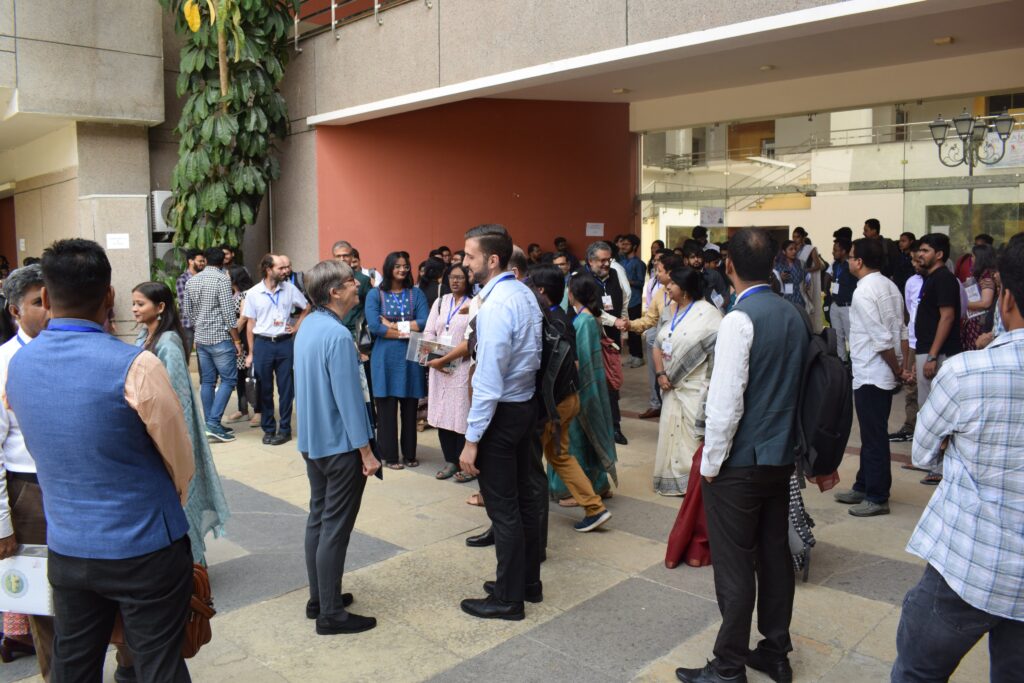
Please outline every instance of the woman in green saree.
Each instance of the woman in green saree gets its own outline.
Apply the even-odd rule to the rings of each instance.
[[[189,534],[194,562],[205,564],[205,535],[212,530],[219,537],[230,514],[205,433],[204,422],[199,406],[194,399],[186,352],[183,346],[180,321],[170,289],[162,283],[146,282],[135,287],[132,292],[132,311],[137,322],[143,326],[135,343],[154,353],[166,368],[183,409],[195,459],[195,474],[190,484],[188,499],[184,509],[189,525]]]
[[[611,481],[617,482],[615,464],[617,460],[614,438],[614,430],[606,382],[601,343],[603,332],[597,320],[602,310],[600,286],[590,273],[579,273],[572,276],[569,283],[569,302],[577,313],[573,323],[576,336],[576,348],[579,367],[579,388],[580,412],[570,425],[570,450],[593,485],[594,492],[606,498],[611,496]],[[552,497],[560,501],[573,498],[564,483],[548,466],[549,489]]]

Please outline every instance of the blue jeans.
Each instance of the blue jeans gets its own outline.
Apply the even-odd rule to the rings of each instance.
[[[891,683],[936,683],[948,681],[963,657],[985,634],[989,634],[990,683],[1008,683],[1021,680],[1021,673],[1024,669],[1024,622],[996,616],[975,608],[961,599],[932,566],[928,564],[921,581],[906,594],[897,634],[897,656],[891,675]]]
[[[892,481],[890,443],[888,439],[888,420],[891,408],[893,394],[892,390],[882,389],[872,385],[864,385],[854,390],[854,399],[862,443],[859,468],[852,489],[863,493],[868,501],[881,504],[888,502]]]
[[[200,367],[201,396],[206,424],[220,427],[223,414],[237,382],[237,354],[234,344],[229,339],[214,345],[196,344],[198,358]],[[221,381],[217,387],[218,376]]]

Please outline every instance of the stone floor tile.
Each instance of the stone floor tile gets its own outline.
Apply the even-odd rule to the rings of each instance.
[[[811,584],[802,584],[795,594],[791,631],[843,650],[853,648],[895,608],[883,603]]]
[[[611,683],[617,679],[600,670],[591,667],[568,654],[554,650],[527,635],[522,635],[501,644],[489,651],[465,661],[431,679],[437,683],[477,683],[482,680],[491,683],[548,683],[552,681],[586,681],[596,683]]]
[[[877,659],[853,652],[847,652],[837,664],[817,679],[822,683],[889,683],[891,671],[891,663],[884,662]]]
[[[613,517],[604,527],[625,532],[659,542],[666,543],[683,499],[676,499],[676,507],[674,508],[622,495],[614,497],[606,501],[606,508],[612,512]],[[564,508],[554,504],[551,513],[571,518],[574,522],[582,517],[581,508]]]
[[[602,528],[593,532],[582,534],[558,525],[549,526],[549,548],[555,549],[559,552],[575,553],[579,556],[630,573],[637,573],[664,559],[665,543],[659,543],[614,529],[614,517],[609,524],[611,528]]]
[[[364,514],[362,511],[357,519],[356,528],[390,543],[409,549],[421,548],[438,542],[457,537],[461,538],[487,523],[486,517],[479,520],[473,520],[436,508],[418,507],[405,507],[394,510],[378,510]]]
[[[206,545],[205,558],[208,566],[212,566],[227,561],[248,555],[250,553],[245,548],[229,539],[223,536],[219,538],[209,537],[206,540]]]
[[[655,659],[667,654],[682,640],[699,632],[718,617],[717,607],[708,601],[641,578],[632,577],[529,632],[529,637],[561,652],[570,653],[617,680],[628,680]]]
[[[653,565],[641,573],[643,577],[678,590],[684,591],[711,601],[716,601],[714,586],[713,571],[712,566],[698,567],[693,567],[681,565],[673,569],[666,568],[663,561]]]
[[[881,601],[894,605],[900,605],[908,590],[919,581],[923,573],[923,565],[881,558],[874,563],[846,570],[838,570],[828,578],[821,582],[823,586],[859,596]]]
[[[564,612],[629,578],[629,574],[607,566],[578,558],[573,553],[557,552],[552,549],[546,562],[542,564],[542,577],[544,596],[544,602]]]

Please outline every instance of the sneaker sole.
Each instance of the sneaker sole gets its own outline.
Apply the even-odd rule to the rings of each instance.
[[[210,431],[206,431],[206,436],[209,438],[222,443],[232,442],[237,439],[232,435],[220,435]]]
[[[606,511],[606,513],[602,514],[597,520],[587,527],[581,528],[574,527],[574,530],[581,533],[589,532],[598,528],[611,519],[611,513]]]
[[[866,513],[856,512],[852,510],[848,511],[851,516],[863,518],[877,516],[886,515],[890,514],[890,510],[886,509],[882,510],[878,510]]]

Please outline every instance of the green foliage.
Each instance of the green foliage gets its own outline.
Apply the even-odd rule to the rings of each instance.
[[[246,226],[253,223],[269,182],[280,177],[280,165],[274,157],[274,142],[288,134],[287,105],[278,89],[289,54],[287,32],[300,0],[214,0],[209,3],[197,3],[202,19],[195,33],[188,26],[182,8],[186,0],[158,0],[164,8],[174,13],[177,32],[187,37],[180,55],[180,74],[177,81],[177,95],[186,99],[176,131],[179,138],[179,157],[171,178],[176,202],[169,215],[175,227],[175,245],[202,248],[224,243],[239,246]],[[228,71],[228,95],[221,95],[218,53],[218,28],[225,34]],[[210,5],[216,7],[216,22],[210,22]]]
[[[177,277],[185,270],[186,266],[185,250],[179,247],[174,247],[167,252],[162,258],[154,258],[152,265],[152,280],[156,282],[160,282],[166,285],[172,293],[177,294],[176,285]]]

